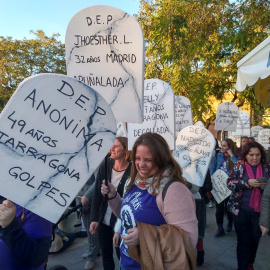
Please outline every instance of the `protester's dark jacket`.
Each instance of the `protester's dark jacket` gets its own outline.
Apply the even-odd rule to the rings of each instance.
[[[210,172],[208,169],[207,172],[203,186],[199,188],[199,192],[205,204],[208,204],[209,202],[210,201],[208,195],[207,197],[207,192],[210,192],[212,189],[212,184]]]
[[[261,206],[260,219],[259,224],[267,228],[270,228],[270,181],[268,181],[266,186],[264,190],[261,202]]]
[[[239,160],[241,156],[241,154],[242,148],[240,147],[236,149],[236,155]]]
[[[93,196],[91,210],[91,219],[90,217],[91,222],[103,222],[103,221],[108,205],[107,199],[101,194],[101,188],[102,182],[105,178],[105,159],[100,165],[95,184],[95,190]],[[121,197],[123,196],[124,184],[125,186],[126,181],[130,175],[131,166],[131,162],[125,171],[119,183],[117,190]],[[115,161],[113,159],[107,158],[107,179],[110,183],[111,182],[111,178],[113,166]],[[113,212],[110,221],[110,226],[113,228],[117,219]]]
[[[82,212],[90,215],[91,210],[92,198],[94,192],[95,184],[95,174],[93,173],[84,186],[80,191],[78,194],[80,196],[85,196],[89,199],[89,203],[86,205],[82,206]],[[81,201],[81,199],[77,200],[77,203],[80,203]]]
[[[270,163],[270,146],[266,152],[267,163]]]
[[[3,228],[0,225],[0,269],[13,270],[29,270],[44,269],[43,263],[44,263],[48,256],[51,242],[52,228],[52,223],[37,215],[15,204],[16,208],[16,216],[12,222],[7,227]],[[4,198],[0,199],[1,204]]]

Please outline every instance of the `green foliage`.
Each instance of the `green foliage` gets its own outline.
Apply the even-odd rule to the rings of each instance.
[[[64,45],[56,39],[59,35],[56,34],[51,37],[47,37],[43,31],[40,30],[36,32],[30,31],[35,35],[35,39],[13,40],[12,37],[6,37],[0,36],[0,110],[2,110],[8,100],[18,86],[21,81],[30,76],[40,73],[53,73],[66,74]]]
[[[209,98],[214,97],[221,102],[225,94],[232,93],[232,99],[240,108],[247,100],[254,108],[254,115],[261,114],[264,110],[255,102],[252,88],[238,94],[234,89],[237,72],[237,62],[269,35],[270,5],[264,0],[240,0],[232,3],[226,0],[141,0],[140,10],[137,18],[142,27],[146,42],[146,62],[145,71],[146,79],[153,78],[158,78],[170,83],[176,95],[182,95],[188,97],[191,101],[194,121],[202,121],[207,125],[216,117]]]

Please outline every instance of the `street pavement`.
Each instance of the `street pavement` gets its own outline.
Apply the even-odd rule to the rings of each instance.
[[[205,262],[202,266],[198,267],[198,270],[237,270],[236,245],[236,235],[234,229],[229,233],[224,236],[217,238],[213,237],[217,228],[215,222],[215,208],[207,208],[207,223],[204,241],[205,258]],[[86,262],[82,257],[82,254],[86,252],[87,238],[76,238],[70,247],[59,254],[50,255],[49,258],[47,270],[52,270],[57,265],[65,266],[69,270],[83,270]],[[270,237],[267,235],[262,237],[260,242],[254,267],[255,270],[270,270]],[[103,270],[101,257],[98,257],[94,270]],[[114,254],[116,265],[115,269],[119,269],[119,263],[116,256]],[[224,217],[224,228],[227,224],[227,220]]]

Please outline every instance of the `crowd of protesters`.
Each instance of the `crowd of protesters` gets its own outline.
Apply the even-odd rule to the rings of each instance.
[[[228,174],[227,186],[233,193],[223,201],[215,204],[216,214],[217,230],[212,237],[220,237],[229,233],[235,228],[237,242],[236,255],[237,253],[238,270],[252,270],[261,236],[268,233],[270,225],[270,198],[269,169],[266,152],[262,145],[251,138],[243,137],[241,141],[241,145],[237,150],[235,143],[229,138],[222,140],[219,150],[216,149],[203,186],[199,188],[188,182],[183,176],[181,168],[172,155],[164,138],[154,133],[145,133],[135,141],[131,154],[127,148],[127,138],[121,137],[116,138],[109,154],[89,181],[89,185],[81,199],[83,207],[83,221],[88,231],[87,235],[88,239],[87,252],[82,256],[86,259],[85,270],[95,269],[96,258],[100,252],[104,270],[115,270],[115,264],[113,254],[113,244],[116,248],[116,252],[122,270],[137,269],[193,269],[204,264],[205,251],[203,241],[206,225],[206,208],[213,198],[208,196],[212,188],[211,176],[219,169]],[[41,218],[37,215],[6,199],[1,197],[0,212],[0,265],[4,269],[45,269],[50,247],[52,231],[52,224]],[[229,222],[224,230],[223,222],[225,212]]]

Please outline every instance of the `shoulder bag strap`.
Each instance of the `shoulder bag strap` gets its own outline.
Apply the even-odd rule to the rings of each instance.
[[[164,201],[165,196],[167,192],[167,190],[171,184],[177,181],[178,180],[172,179],[171,180],[167,182],[162,191],[162,201]]]

